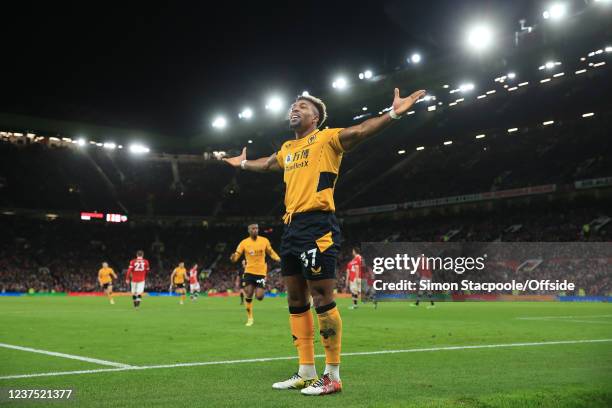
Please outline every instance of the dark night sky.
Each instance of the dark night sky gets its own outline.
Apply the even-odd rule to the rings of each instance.
[[[175,2],[158,5],[143,3],[136,5],[85,2],[71,3],[50,2],[24,3],[2,19],[2,65],[0,111],[155,131],[167,134],[191,135],[201,131],[216,111],[234,114],[246,103],[260,108],[268,92],[279,90],[291,98],[304,88],[316,93],[327,86],[336,71],[355,73],[370,67],[380,73],[401,65],[410,51],[416,49],[431,55],[449,52],[456,48],[466,24],[478,16],[498,19],[500,29],[511,34],[519,18],[537,13],[541,3],[524,0],[415,1],[387,0],[360,2],[312,0],[280,3],[266,2]]]

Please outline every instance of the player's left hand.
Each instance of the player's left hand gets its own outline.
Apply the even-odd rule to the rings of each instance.
[[[401,98],[399,88],[394,88],[394,98],[392,106],[394,111],[398,115],[403,115],[413,106],[416,101],[425,96],[426,92],[425,90],[419,90],[404,98]]]
[[[242,161],[247,159],[246,158],[246,148],[245,146],[242,150],[240,155],[238,156],[233,157],[229,158],[223,158],[223,161],[227,163],[236,168],[240,167]]]

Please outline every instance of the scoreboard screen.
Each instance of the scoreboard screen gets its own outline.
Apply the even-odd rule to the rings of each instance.
[[[110,223],[122,223],[128,221],[128,217],[123,214],[106,213],[90,212],[81,212],[80,215],[81,220],[86,221],[97,220],[104,221]]]

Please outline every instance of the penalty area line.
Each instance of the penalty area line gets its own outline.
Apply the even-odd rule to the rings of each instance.
[[[297,360],[297,356],[288,356],[284,357],[276,357],[230,360],[168,364],[159,365],[137,366],[129,366],[113,368],[69,371],[0,376],[0,380],[70,375],[91,374],[107,372],[130,371],[170,368],[188,367],[218,365],[223,365],[290,360]],[[588,339],[584,340],[571,340],[539,342],[531,342],[496,344],[453,346],[407,349],[341,353],[343,356],[359,356],[389,354],[427,352],[466,350],[523,347],[572,344],[601,343],[612,342],[612,339]],[[317,359],[325,356],[323,355],[316,355]]]
[[[122,369],[126,369],[132,367],[132,366],[125,364],[104,360],[75,355],[44,350],[27,347],[18,346],[4,343],[0,343],[0,347],[16,350],[47,355],[82,361],[101,365],[110,366]]]

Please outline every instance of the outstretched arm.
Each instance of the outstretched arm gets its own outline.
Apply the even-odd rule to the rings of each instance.
[[[236,156],[231,158],[224,158],[223,160],[227,163],[234,167],[257,172],[280,171],[282,170],[277,161],[275,153],[268,157],[261,158],[254,160],[246,160],[246,147],[244,147],[240,156]]]
[[[358,125],[343,129],[338,136],[344,150],[350,150],[362,142],[378,133],[387,127],[396,120],[391,117],[391,111],[381,116],[369,119]],[[392,108],[392,112],[399,117],[405,114],[415,102],[424,96],[426,92],[423,90],[416,91],[406,98],[401,98],[399,94],[399,89],[395,88],[395,93]]]
[[[269,242],[266,248],[266,253],[276,262],[280,262],[280,258],[278,254],[272,248],[270,243]]]

